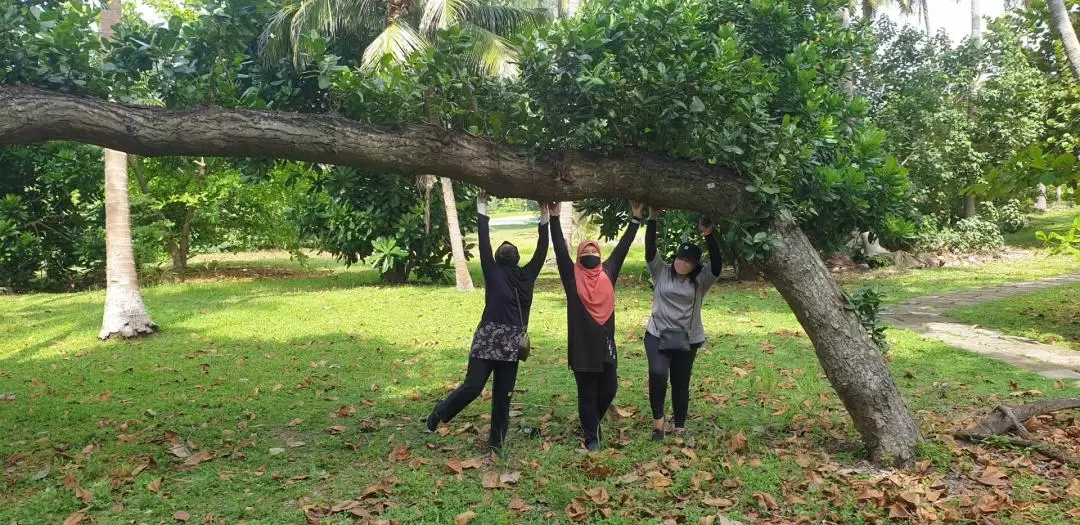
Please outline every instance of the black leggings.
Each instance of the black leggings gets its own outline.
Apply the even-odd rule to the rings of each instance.
[[[617,364],[605,364],[603,372],[574,372],[578,391],[578,408],[583,436],[586,442],[599,441],[600,437],[600,423],[615,398],[618,386],[617,371]]]
[[[676,428],[684,428],[688,413],[690,380],[696,354],[702,343],[693,344],[690,351],[660,352],[659,347],[659,338],[647,333],[644,339],[649,368],[649,397],[654,419],[664,419],[667,386],[669,375],[672,389],[672,404],[674,416],[674,424]]]
[[[475,358],[470,357],[464,383],[434,409],[442,422],[448,422],[480,395],[490,375],[494,372],[491,412],[491,427],[489,435],[489,446],[501,446],[508,431],[511,394],[515,386],[518,367],[518,361],[509,362]]]

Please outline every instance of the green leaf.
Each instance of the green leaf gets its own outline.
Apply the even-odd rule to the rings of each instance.
[[[689,106],[689,111],[692,113],[700,113],[705,111],[706,107],[703,101],[698,97],[694,96]]]

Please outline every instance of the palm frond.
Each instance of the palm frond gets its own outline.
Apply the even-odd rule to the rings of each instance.
[[[468,4],[475,4],[477,0],[426,0],[423,5],[422,13],[419,28],[421,33],[430,35],[441,29],[445,29],[460,22],[463,14],[471,6]]]
[[[360,68],[367,69],[373,68],[387,55],[391,55],[396,62],[403,62],[414,52],[425,49],[429,46],[428,42],[408,24],[406,20],[399,19],[386,27],[368,46],[364,52]]]
[[[519,71],[517,63],[518,55],[516,49],[509,41],[495,33],[477,25],[466,22],[461,24],[463,31],[471,37],[472,45],[464,60],[476,71],[482,74],[508,78],[516,77]]]
[[[272,60],[280,59],[288,53],[292,55],[295,66],[299,68],[307,65],[309,60],[305,43],[312,32],[324,37],[334,37],[340,35],[354,35],[365,31],[374,32],[376,28],[381,28],[383,13],[378,9],[383,3],[379,0],[301,0],[297,3],[287,5],[274,15],[260,39],[263,55]]]
[[[522,30],[538,26],[547,23],[551,20],[550,14],[547,10],[540,8],[534,9],[491,5],[475,4],[470,6],[463,14],[462,23],[467,22],[475,25],[502,37],[508,37]]]

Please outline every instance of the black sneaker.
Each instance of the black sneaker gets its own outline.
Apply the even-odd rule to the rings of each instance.
[[[653,429],[652,436],[652,441],[657,442],[663,442],[665,439],[665,431],[663,430]]]
[[[600,450],[600,446],[598,441],[594,440],[591,440],[586,443],[586,449],[590,452],[596,452]]]
[[[435,410],[434,408],[427,418],[426,423],[426,429],[429,433],[433,433],[437,431],[438,427],[441,422],[441,417],[437,413],[437,409],[438,405],[437,403]]]

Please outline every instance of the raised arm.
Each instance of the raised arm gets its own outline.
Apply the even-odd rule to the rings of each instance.
[[[646,227],[645,248],[645,258],[649,271],[654,279],[662,272],[666,263],[663,260],[659,255],[657,249],[657,238],[658,218],[662,210],[652,207]]]
[[[721,252],[717,241],[714,234],[713,226],[709,220],[702,218],[699,222],[699,229],[704,236],[709,254],[709,259],[706,270],[699,273],[697,280],[699,286],[704,286],[706,290],[715,283],[721,273],[723,264]]]
[[[643,216],[643,205],[639,203],[633,202],[632,205],[633,212],[631,221],[626,231],[613,251],[604,263],[605,268],[614,283],[617,279],[629,250],[634,240]]]
[[[481,191],[477,196],[478,228],[478,246],[482,269],[485,280],[489,277],[489,273],[495,264],[490,238],[489,225],[490,220],[487,214],[487,197],[485,193]]]
[[[574,273],[574,263],[568,251],[567,245],[562,232],[560,220],[558,213],[558,206],[556,205],[552,211],[549,224],[549,228],[557,265],[562,283],[567,294],[573,293],[576,289]]]
[[[533,257],[527,265],[527,273],[534,279],[538,276],[545,262],[549,245],[549,239],[548,224],[550,220],[549,210],[547,204],[541,203],[540,206],[541,214],[538,229],[538,238],[536,247]]]

